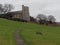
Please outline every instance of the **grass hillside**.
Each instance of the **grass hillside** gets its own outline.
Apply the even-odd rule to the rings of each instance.
[[[0,45],[17,45],[16,42],[14,35],[14,32],[18,29],[24,24],[22,23],[17,22],[4,19],[0,19]]]
[[[52,27],[54,26],[50,27],[52,26],[47,26],[34,24],[25,23],[13,21],[8,20],[4,19],[0,19],[0,45],[17,45],[14,35],[14,33],[16,30],[20,30],[20,34],[19,32],[20,35],[28,45],[60,45],[60,27]],[[35,33],[38,32],[40,32],[44,35],[37,34]]]

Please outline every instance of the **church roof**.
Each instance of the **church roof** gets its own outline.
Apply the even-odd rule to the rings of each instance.
[[[21,11],[14,11],[12,12],[7,12],[10,14],[14,14],[12,15],[16,14],[19,14],[23,12]]]

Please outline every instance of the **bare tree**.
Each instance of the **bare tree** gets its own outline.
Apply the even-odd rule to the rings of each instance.
[[[48,21],[51,23],[54,23],[56,20],[54,16],[53,15],[49,15],[48,17]]]
[[[2,12],[6,13],[9,12],[13,9],[13,5],[11,4],[5,4],[3,9],[4,11]]]
[[[43,14],[38,14],[37,19],[39,20],[40,24],[46,24],[47,22],[47,16]]]
[[[1,4],[0,5],[0,13],[5,13],[9,12],[14,8],[12,4],[3,4],[5,5]]]
[[[47,16],[43,14],[38,14],[37,18],[39,19],[37,20],[47,20]]]
[[[3,9],[3,5],[1,3],[0,5],[0,13],[2,13]]]

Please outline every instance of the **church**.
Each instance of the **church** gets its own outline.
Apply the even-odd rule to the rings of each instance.
[[[23,10],[19,11],[12,12],[12,19],[16,18],[25,20],[30,21],[30,16],[29,11],[29,7],[27,6],[22,5],[22,9]]]
[[[5,14],[0,15],[0,18],[4,18],[8,19],[17,20],[17,19],[20,20],[24,20],[28,22],[30,21],[30,16],[29,11],[29,7],[27,6],[22,5],[22,10],[17,11],[9,12]]]

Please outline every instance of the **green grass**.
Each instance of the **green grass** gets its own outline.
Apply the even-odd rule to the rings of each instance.
[[[42,26],[42,25],[28,25],[28,26],[26,25],[24,29],[23,30],[21,30],[20,34],[26,43],[29,45],[60,45],[60,27],[53,27],[53,26],[51,27],[51,26]],[[43,35],[36,34],[36,32],[40,32],[43,33]],[[27,26],[27,27],[26,27]]]
[[[54,26],[50,27],[52,26],[47,26],[34,24],[25,23],[13,21],[8,20],[4,19],[0,19],[0,45],[17,45],[14,35],[14,32],[17,30],[21,30],[20,33],[19,33],[24,40],[28,45],[60,45],[60,27],[52,27]],[[39,35],[35,33],[37,32],[42,32],[43,34],[44,35]]]
[[[8,20],[4,19],[0,19],[0,45],[17,45],[14,35],[14,32],[20,28],[23,23],[21,21],[20,23],[18,22]]]

